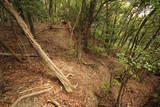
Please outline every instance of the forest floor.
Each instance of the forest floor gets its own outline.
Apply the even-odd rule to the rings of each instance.
[[[109,94],[105,96],[103,89],[101,89],[100,84],[107,81],[108,83],[110,80],[110,74],[124,68],[121,64],[113,58],[108,56],[104,56],[96,55],[92,53],[88,54],[83,53],[82,57],[86,63],[93,65],[93,66],[83,64],[78,62],[78,61],[74,54],[75,50],[70,47],[72,47],[72,43],[69,30],[65,29],[49,29],[43,30],[50,24],[46,23],[37,23],[36,26],[36,40],[42,47],[52,60],[62,71],[66,75],[70,73],[74,75],[68,78],[73,85],[78,83],[78,87],[71,93],[67,93],[62,86],[58,79],[54,76],[47,75],[49,70],[38,56],[37,56],[32,47],[28,42],[20,29],[15,24],[14,28],[16,32],[17,37],[16,37],[12,27],[8,24],[4,25],[0,23],[0,38],[11,48],[17,53],[22,54],[31,54],[35,57],[21,57],[23,60],[23,62],[18,62],[14,57],[10,56],[0,56],[0,107],[10,107],[16,100],[18,98],[27,94],[46,89],[52,87],[51,90],[43,94],[32,97],[27,98],[21,101],[17,105],[17,107],[54,107],[53,104],[48,103],[49,100],[55,100],[63,107],[111,107],[118,93],[118,86],[113,87],[113,88]],[[130,80],[127,86],[124,97],[123,101],[127,106],[125,107],[140,107],[147,101],[149,97],[160,82],[160,78],[152,75],[146,75],[143,82],[139,82],[135,80]],[[0,47],[0,53],[8,53],[1,45]],[[57,24],[54,26],[62,27],[66,27],[66,25]]]

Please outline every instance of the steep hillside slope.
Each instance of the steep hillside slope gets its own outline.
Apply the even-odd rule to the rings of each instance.
[[[1,24],[0,36],[8,46],[12,48],[16,53],[21,54],[30,54],[35,57],[20,57],[23,59],[23,63],[16,61],[14,57],[10,56],[0,56],[0,92],[0,107],[9,107],[16,99],[29,93],[36,92],[47,88],[52,87],[52,89],[46,93],[41,95],[36,96],[25,99],[18,104],[17,107],[52,107],[53,105],[47,102],[54,99],[63,107],[95,107],[100,106],[107,107],[111,107],[112,103],[114,99],[117,94],[117,87],[115,87],[107,97],[98,97],[104,94],[102,89],[100,88],[100,84],[106,81],[110,82],[110,73],[118,70],[122,68],[120,64],[115,60],[113,58],[100,56],[92,54],[83,54],[83,58],[87,63],[92,65],[92,66],[79,63],[74,54],[75,50],[70,48],[70,34],[68,30],[60,28],[50,29],[43,30],[50,24],[47,23],[40,23],[36,24],[37,38],[38,43],[40,44],[50,57],[53,61],[62,71],[66,75],[70,73],[74,75],[69,77],[69,80],[74,84],[78,83],[78,87],[74,91],[73,93],[66,93],[58,79],[52,74],[54,76],[47,75],[48,69],[38,56],[37,56],[30,44],[26,40],[23,34],[19,28],[15,25],[16,32],[16,36],[15,34],[10,26],[11,25],[2,26]],[[158,79],[154,77],[148,79],[147,84],[143,83],[138,83],[134,80],[129,82],[128,88],[128,93],[133,98],[128,101],[128,95],[125,96],[124,101],[126,104],[130,104],[131,101],[134,107],[136,107],[135,103],[136,104],[140,105],[136,95],[140,95],[140,100],[144,99],[143,96],[150,94],[157,83],[152,84],[153,81],[158,81]],[[0,45],[0,52],[6,53],[6,50]],[[66,25],[61,25],[59,24],[55,27],[66,27]],[[146,94],[140,94],[142,90]],[[148,83],[151,86],[148,89]],[[112,98],[112,101],[111,101],[107,98]],[[145,85],[141,88],[139,87]]]

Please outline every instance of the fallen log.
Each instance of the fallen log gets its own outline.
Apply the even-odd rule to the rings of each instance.
[[[0,2],[9,13],[14,17],[21,28],[24,32],[26,37],[33,47],[37,53],[43,60],[47,66],[48,66],[51,71],[54,71],[55,75],[57,76],[60,81],[64,86],[67,92],[72,92],[75,87],[76,89],[76,86],[73,86],[67,78],[62,72],[52,61],[43,50],[36,40],[34,39],[33,35],[27,25],[17,11],[12,4],[13,3],[11,3],[7,0],[0,0]]]
[[[15,52],[16,57],[17,56],[30,57],[39,57],[37,55],[31,54],[16,54]],[[0,56],[15,56],[11,53],[0,53]]]

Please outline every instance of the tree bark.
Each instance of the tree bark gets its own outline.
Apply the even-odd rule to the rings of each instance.
[[[54,3],[53,5],[53,0],[50,0],[49,5],[49,9],[48,9],[50,17],[52,17],[53,11],[53,7]]]
[[[1,2],[2,4],[11,15],[13,15],[17,22],[24,32],[27,38],[34,48],[37,53],[43,60],[50,69],[50,70],[55,72],[55,74],[64,86],[67,92],[72,92],[75,87],[75,86],[72,85],[67,78],[61,71],[52,61],[46,54],[41,47],[36,41],[33,36],[33,35],[24,21],[20,16],[11,3],[7,0],[0,0],[0,4]]]
[[[88,51],[88,40],[90,37],[91,31],[91,27],[94,21],[94,19],[95,15],[94,17],[96,10],[96,6],[97,0],[92,0],[88,3],[90,4],[87,4],[87,0],[82,0],[82,6],[79,14],[75,25],[74,28],[75,31],[79,33],[78,34],[77,40],[80,40],[81,43],[79,44],[82,45],[82,50],[87,53]]]
[[[35,35],[35,29],[33,21],[33,17],[32,17],[31,13],[28,12],[27,15],[28,22],[30,30],[34,37],[36,38]]]

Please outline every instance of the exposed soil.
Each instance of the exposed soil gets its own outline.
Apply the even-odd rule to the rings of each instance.
[[[36,26],[36,31],[37,33],[36,38],[38,42],[47,53],[55,64],[60,68],[65,75],[70,73],[74,75],[68,78],[72,84],[78,83],[78,87],[71,93],[67,93],[62,86],[58,79],[54,75],[54,71],[52,75],[47,74],[49,70],[38,56],[36,57],[20,57],[23,59],[23,63],[18,61],[12,56],[0,56],[0,107],[10,107],[12,103],[14,103],[18,97],[19,97],[32,92],[33,91],[23,92],[30,89],[34,89],[34,91],[42,90],[47,87],[53,87],[53,89],[48,92],[44,94],[28,98],[24,100],[17,104],[17,107],[55,107],[51,104],[46,102],[53,99],[57,101],[63,107],[98,107],[98,105],[102,107],[112,107],[112,102],[114,102],[118,92],[118,87],[113,87],[110,93],[106,96],[102,95],[103,91],[100,87],[101,82],[110,81],[110,73],[115,72],[123,68],[115,59],[108,57],[104,57],[96,55],[90,54],[83,54],[83,58],[86,62],[95,66],[90,66],[79,63],[74,54],[75,53],[74,49],[70,48],[71,42],[70,32],[66,29],[49,29],[43,30],[50,24],[46,23],[37,23]],[[143,103],[147,101],[148,97],[153,91],[159,82],[159,78],[151,75],[146,77],[142,83],[135,80],[130,80],[127,86],[126,93],[123,100],[127,107],[140,107]],[[14,25],[14,29],[16,29],[17,37],[15,35],[10,24],[5,24],[7,25],[0,24],[0,38],[11,48],[17,53],[22,54],[32,54],[36,55],[32,47],[28,42],[22,32],[17,25]],[[1,45],[0,47],[0,52],[7,52]],[[65,27],[66,25],[57,24],[56,26]]]

